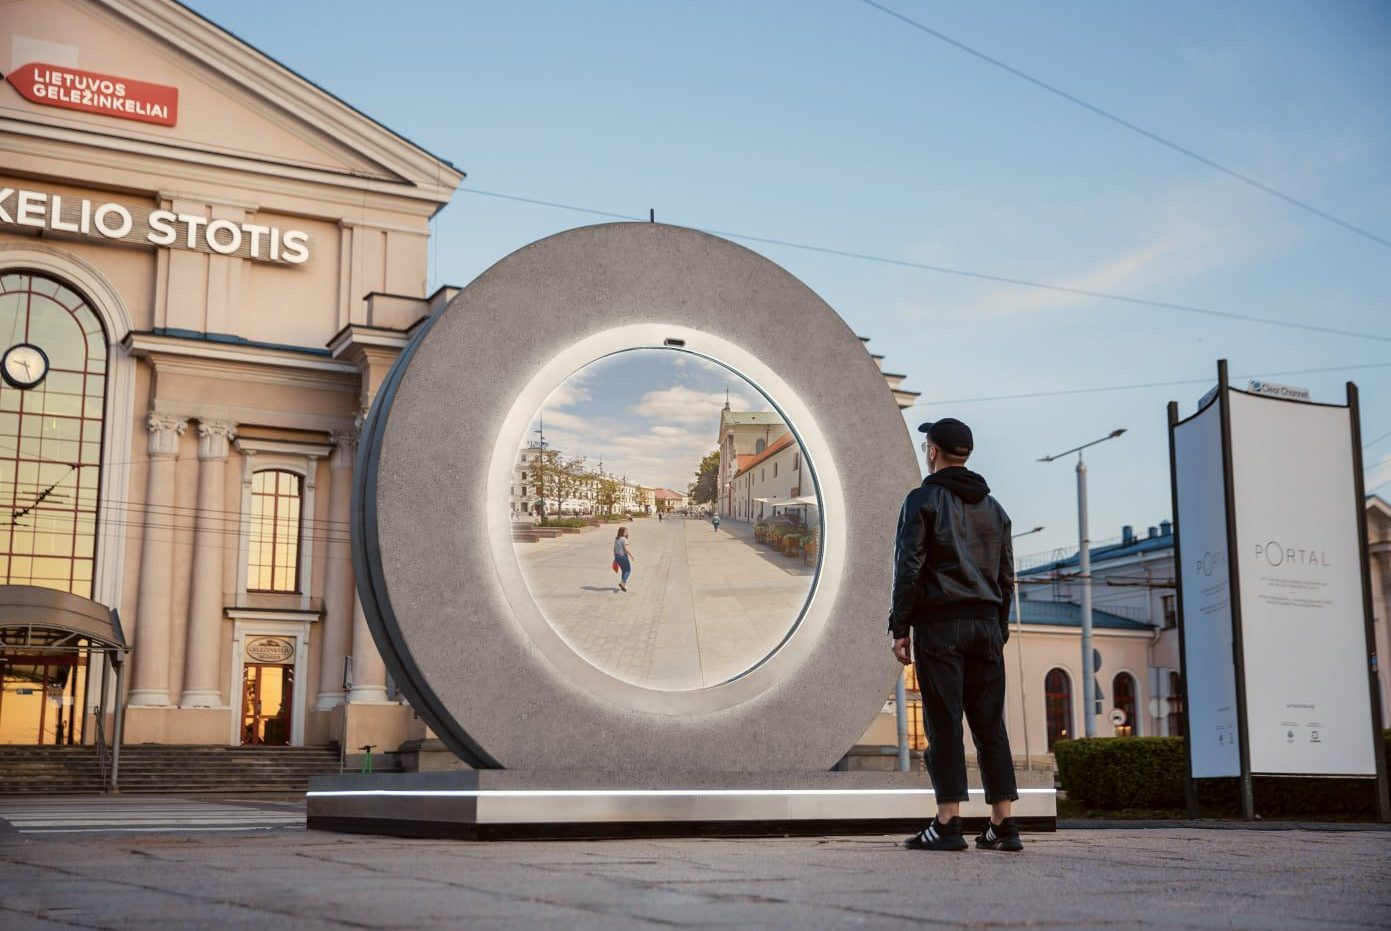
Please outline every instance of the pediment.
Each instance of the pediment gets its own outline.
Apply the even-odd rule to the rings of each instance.
[[[201,153],[238,161],[240,167],[323,178],[339,177],[420,188],[419,197],[451,192],[462,176],[458,171],[183,6],[170,0],[12,0],[6,7],[0,62],[6,73],[35,61],[177,88],[177,118],[171,126],[27,101],[8,81],[0,87],[0,116],[57,130],[81,129],[94,145],[130,143],[163,146],[172,157],[196,157]]]

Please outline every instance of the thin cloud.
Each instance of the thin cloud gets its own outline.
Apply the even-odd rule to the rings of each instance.
[[[699,391],[683,385],[674,385],[670,387],[645,392],[637,404],[628,409],[633,415],[676,424],[710,423],[717,420],[719,411],[725,403],[725,393]],[[746,396],[731,392],[729,402],[737,410],[761,410],[769,408],[765,401],[753,407],[753,402]],[[717,427],[712,425],[712,434]]]

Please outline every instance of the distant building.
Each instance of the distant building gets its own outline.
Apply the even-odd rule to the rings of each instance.
[[[1173,527],[1167,519],[1140,535],[1127,525],[1119,538],[1098,543],[1090,551],[1093,598],[1093,643],[1102,660],[1100,670],[1094,674],[1101,696],[1095,732],[1101,736],[1181,736],[1183,725]],[[1034,757],[1050,750],[1054,741],[1082,733],[1081,595],[1077,553],[1064,550],[1030,564],[1022,560],[1019,573],[1022,634],[1005,647],[1008,673],[1007,723],[1016,754],[1023,756],[1025,734]],[[1373,494],[1366,501],[1376,651],[1379,658],[1391,654],[1391,503]],[[1378,664],[1383,720],[1391,720],[1391,672],[1384,661]],[[863,743],[893,743],[892,718],[881,718]],[[917,745],[922,742],[920,721],[913,706],[910,715]],[[1124,724],[1112,724],[1111,715],[1117,709],[1124,711]],[[1011,610],[1011,625],[1017,624],[1017,615]]]
[[[785,510],[790,503],[803,496],[814,497],[815,492],[809,470],[804,469],[801,449],[790,434],[785,434],[759,454],[742,457],[740,466],[732,481],[732,519],[756,522],[772,516],[781,504]],[[812,506],[794,508],[809,525],[818,523],[817,509]]]
[[[651,489],[654,510],[665,513],[682,510],[689,506],[689,495],[672,489],[663,488]]]
[[[734,411],[727,402],[721,413],[717,443],[720,456],[720,465],[717,484],[716,510],[722,517],[748,520],[751,512],[747,499],[741,507],[736,505],[735,478],[751,466],[752,462],[785,436],[791,441],[790,431],[780,415],[773,411]],[[884,372],[885,381],[900,409],[905,409],[915,403],[920,394],[901,387],[905,375]],[[871,354],[871,358],[882,368],[883,356]],[[813,493],[808,480],[803,494]],[[797,466],[800,472],[801,457],[798,449]],[[867,344],[869,339],[861,337],[862,342]]]
[[[718,513],[725,518],[736,516],[734,480],[737,475],[770,447],[784,438],[790,442],[792,437],[780,415],[773,411],[755,412],[733,411],[727,402],[720,415],[719,432],[720,467],[717,488]]]

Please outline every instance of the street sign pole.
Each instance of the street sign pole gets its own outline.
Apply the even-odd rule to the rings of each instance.
[[[1081,621],[1082,633],[1081,652],[1082,660],[1079,668],[1083,671],[1083,695],[1084,737],[1089,738],[1096,737],[1094,674],[1087,671],[1092,664],[1092,598],[1090,566],[1087,493],[1087,472],[1081,451],[1078,451],[1077,478],[1079,532],[1079,567],[1081,587]]]

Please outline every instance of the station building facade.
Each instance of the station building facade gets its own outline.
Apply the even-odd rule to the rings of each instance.
[[[115,610],[128,656],[123,695],[100,669],[87,676],[82,654],[18,649],[21,624],[44,627],[44,613],[0,622],[0,743],[79,742],[102,695],[125,710],[125,741],[182,744],[373,744],[390,749],[424,730],[393,693],[357,602],[348,546],[349,502],[358,429],[375,391],[416,324],[453,295],[449,288],[427,294],[429,224],[462,180],[462,173],[172,0],[15,0],[0,23],[0,348],[6,379],[0,387],[0,578],[5,592],[55,589]]]

